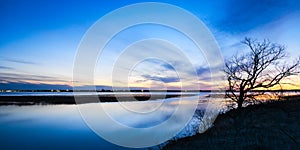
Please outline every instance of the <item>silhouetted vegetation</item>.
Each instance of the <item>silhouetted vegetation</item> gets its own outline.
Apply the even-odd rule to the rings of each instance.
[[[240,110],[233,109],[225,113],[218,116],[213,126],[204,133],[181,139],[170,141],[163,149],[250,149],[299,149],[300,143],[300,103],[300,96],[288,96],[285,100],[279,101],[270,101],[257,105],[253,105],[239,109]]]
[[[226,93],[227,97],[231,98],[237,104],[237,108],[240,109],[245,102],[251,102],[256,100],[253,94],[247,94],[251,91],[257,89],[267,89],[279,84],[285,78],[299,73],[297,70],[300,63],[299,59],[292,63],[285,63],[284,60],[288,56],[285,52],[285,47],[276,43],[272,43],[267,40],[260,42],[246,37],[242,43],[246,45],[250,49],[250,53],[242,55],[235,55],[230,59],[226,61],[225,70],[224,70],[227,76],[228,84],[228,89]]]

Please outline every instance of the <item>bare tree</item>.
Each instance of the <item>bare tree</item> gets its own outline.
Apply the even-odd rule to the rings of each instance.
[[[226,95],[232,99],[237,104],[237,108],[240,109],[245,101],[251,99],[251,95],[246,94],[252,90],[259,89],[267,89],[279,84],[285,78],[289,76],[297,74],[297,69],[300,63],[299,59],[292,63],[288,63],[284,61],[287,56],[285,52],[285,47],[281,45],[274,43],[269,42],[269,40],[264,40],[260,42],[249,38],[245,38],[245,40],[241,42],[246,45],[250,49],[250,53],[242,55],[235,55],[230,59],[226,61],[225,68],[225,72],[227,76],[228,84],[228,88]]]

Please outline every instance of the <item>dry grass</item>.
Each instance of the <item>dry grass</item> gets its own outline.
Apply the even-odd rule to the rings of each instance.
[[[299,96],[288,97],[289,100],[281,101],[271,101],[262,104],[249,106],[240,110],[231,110],[225,114],[219,115],[214,123],[214,126],[202,134],[198,134],[194,136],[185,138],[171,142],[163,148],[166,149],[299,149],[300,147],[300,100]]]

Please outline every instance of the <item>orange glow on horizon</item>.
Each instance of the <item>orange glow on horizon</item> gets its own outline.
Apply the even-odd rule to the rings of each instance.
[[[181,82],[168,82],[170,83],[157,82],[149,80],[150,81],[140,82],[136,82],[132,81],[132,82],[129,81],[128,85],[124,85],[120,83],[116,85],[113,86],[115,87],[132,87],[148,89],[154,89],[161,90],[169,88],[176,89],[180,89],[184,87]],[[300,77],[298,76],[294,76],[283,80],[280,85],[277,85],[269,89],[259,88],[255,90],[299,90],[300,88]],[[89,84],[79,83],[73,83],[72,81],[66,82],[68,81],[54,81],[38,80],[40,81],[34,80],[23,80],[18,82],[21,82],[19,83],[40,84],[59,85],[78,86],[82,86],[87,85]],[[201,89],[193,89],[193,87],[196,87],[191,83],[182,83],[187,87],[192,87],[188,90],[212,90],[216,89],[214,88],[212,83],[207,81],[200,81],[196,83],[193,84],[198,84],[200,88]],[[112,84],[111,80],[105,80],[101,79],[103,80],[96,80],[94,81],[94,85],[107,86],[112,86]],[[225,81],[221,81],[225,88],[229,84]]]

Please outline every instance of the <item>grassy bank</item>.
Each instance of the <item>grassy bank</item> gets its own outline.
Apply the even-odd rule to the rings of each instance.
[[[181,139],[171,142],[164,147],[164,149],[300,149],[300,97],[288,97],[288,100],[280,101],[275,101],[262,104],[249,106],[240,110],[231,110],[224,114],[219,115],[214,123],[214,126],[202,134],[198,134],[194,136]]]

